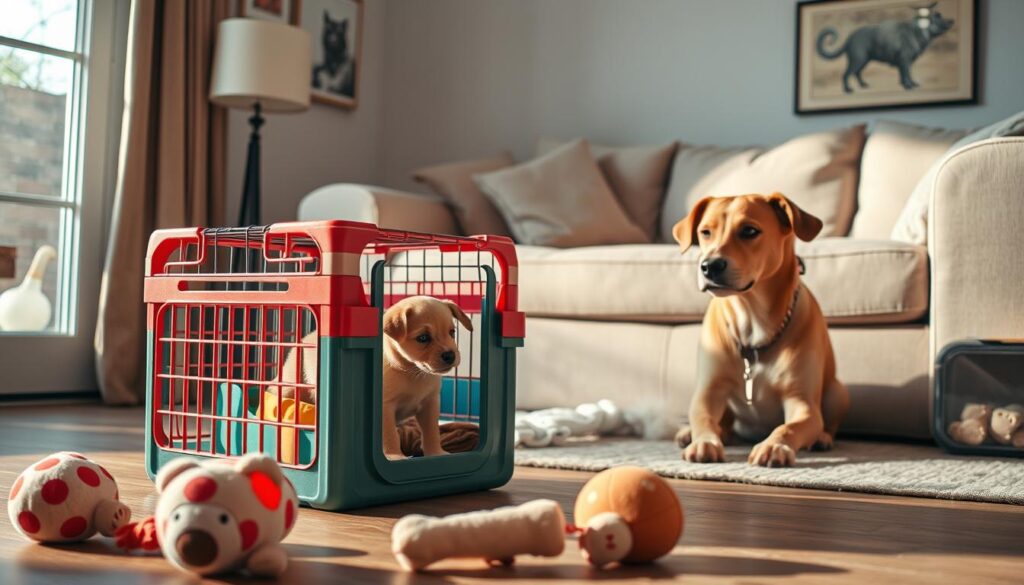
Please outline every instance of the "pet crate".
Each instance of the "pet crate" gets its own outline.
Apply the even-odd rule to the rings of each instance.
[[[146,458],[150,476],[174,457],[229,458],[260,450],[276,458],[302,501],[316,508],[339,510],[501,486],[511,477],[515,394],[515,349],[523,344],[525,321],[517,306],[517,259],[511,239],[492,236],[459,237],[383,229],[365,223],[329,221],[285,223],[245,228],[159,230],[152,235],[147,253],[145,289],[148,335]],[[456,325],[461,364],[442,379],[441,421],[466,421],[478,424],[478,445],[473,451],[389,461],[382,452],[382,316],[389,306],[414,294],[454,301],[472,319],[473,331]],[[315,389],[315,402],[302,397]]]
[[[933,410],[934,434],[937,442],[946,450],[957,454],[1024,457],[1024,340],[975,340],[952,341],[939,354],[935,364]]]

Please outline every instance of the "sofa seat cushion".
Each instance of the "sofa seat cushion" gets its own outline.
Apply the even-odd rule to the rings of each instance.
[[[531,316],[666,323],[700,322],[711,297],[699,291],[697,283],[698,248],[691,248],[682,254],[675,244],[600,246],[565,249],[528,246],[517,246],[519,262],[519,307]],[[921,318],[927,310],[928,296],[927,254],[924,247],[899,242],[825,238],[808,243],[798,243],[797,250],[807,268],[804,280],[816,297],[830,323],[868,324],[910,322]]]

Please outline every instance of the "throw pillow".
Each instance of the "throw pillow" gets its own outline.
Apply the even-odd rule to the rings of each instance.
[[[663,238],[671,233],[671,226],[687,214],[694,204],[702,197],[781,192],[802,208],[823,221],[822,236],[841,236],[847,233],[853,215],[860,160],[865,138],[865,126],[857,126],[801,136],[770,149],[751,147],[725,148],[721,147],[681,145],[675,159],[661,220]]]
[[[649,146],[611,147],[591,144],[590,148],[605,178],[628,217],[652,240],[657,238],[658,221],[663,200],[670,166],[679,143],[674,142],[669,144]],[[566,142],[542,137],[538,142],[536,156],[543,156],[561,146]]]
[[[1024,110],[1008,118],[965,136],[953,144],[944,156],[933,164],[917,184],[910,196],[891,234],[892,239],[921,245],[927,245],[927,225],[931,191],[941,165],[949,155],[970,144],[990,138],[1024,135]]]
[[[591,154],[586,141],[580,140],[566,144],[537,159],[514,167],[475,176],[476,183],[498,208],[510,227],[518,244],[564,247],[610,244],[645,243],[650,241],[639,228],[628,218],[616,199]]]
[[[472,178],[474,174],[487,172],[512,166],[515,160],[507,153],[503,153],[495,157],[444,164],[422,168],[415,171],[413,175],[414,179],[427,185],[447,202],[454,212],[463,234],[485,234],[509,236],[511,232],[498,211],[487,197],[478,188]]]
[[[888,121],[878,121],[874,126],[864,148],[857,199],[857,210],[850,236],[861,239],[889,239],[894,226],[912,191],[931,164],[957,140],[964,136],[965,132],[940,128],[933,128]]]

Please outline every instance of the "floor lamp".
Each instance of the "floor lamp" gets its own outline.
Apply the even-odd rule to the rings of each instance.
[[[212,102],[220,106],[253,111],[248,121],[251,127],[238,226],[259,225],[261,221],[260,204],[260,127],[264,124],[263,112],[299,112],[308,108],[310,101],[309,73],[311,69],[311,42],[309,33],[299,28],[279,23],[246,18],[234,18],[223,20],[219,26],[213,68],[210,96]]]

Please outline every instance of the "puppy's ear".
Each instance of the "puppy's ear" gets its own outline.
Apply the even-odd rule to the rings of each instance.
[[[698,201],[687,217],[678,222],[673,228],[672,232],[675,239],[684,250],[697,243],[696,230],[712,197],[706,197]]]
[[[819,234],[823,226],[822,220],[804,211],[779,192],[766,197],[787,233],[791,230],[803,241],[810,241]]]
[[[406,335],[407,325],[407,308],[393,308],[385,312],[383,323],[384,333],[393,339],[400,340]]]
[[[158,473],[155,480],[156,489],[158,493],[162,493],[173,479],[182,473],[193,468],[198,467],[198,463],[194,460],[188,458],[180,457],[166,463]]]
[[[468,331],[472,332],[474,329],[471,320],[455,302],[447,300],[443,302],[447,305],[455,319],[457,319]]]

